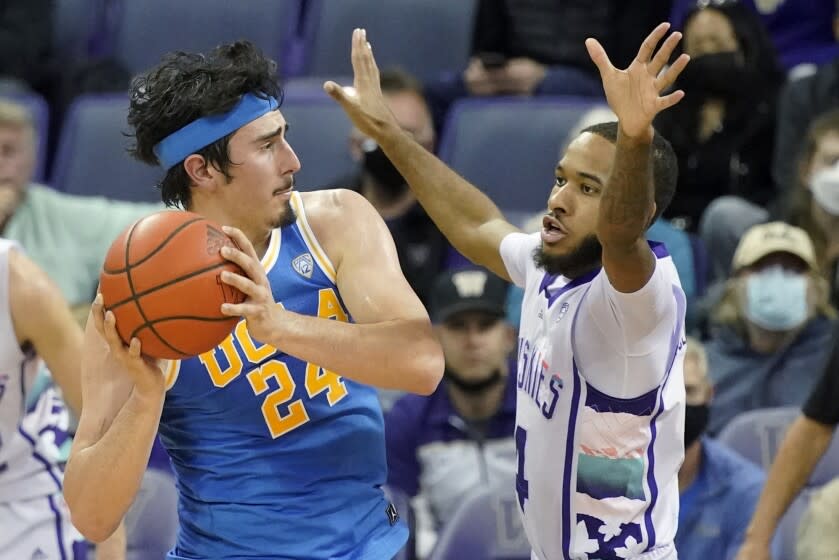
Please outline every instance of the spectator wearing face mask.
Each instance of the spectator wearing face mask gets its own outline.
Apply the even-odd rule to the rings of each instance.
[[[733,257],[732,273],[725,286],[725,293],[712,311],[711,336],[707,344],[709,371],[716,391],[711,408],[709,431],[716,434],[735,415],[755,408],[800,405],[804,402],[818,379],[819,367],[830,349],[831,321],[836,315],[828,300],[827,282],[819,272],[812,241],[802,229],[780,222],[772,222],[752,227],[742,238]]]
[[[713,388],[708,376],[708,364],[705,349],[699,340],[688,337],[685,350],[684,375],[686,398],[685,425],[685,458],[678,475],[680,495],[679,522],[675,542],[681,560],[732,560],[745,537],[746,529],[757,503],[765,478],[763,471],[752,463],[705,434],[709,416],[709,407],[713,399]]]
[[[685,91],[685,98],[676,106],[659,114],[655,124],[660,133],[670,140],[679,160],[679,178],[675,196],[664,217],[677,220],[688,230],[695,231],[703,211],[718,195],[737,195],[758,204],[766,204],[774,195],[770,173],[777,93],[784,77],[770,41],[757,14],[736,2],[715,3],[699,2],[686,16],[682,44],[691,61],[673,87]]]
[[[831,301],[834,306],[839,305],[839,163],[818,173],[811,180],[809,192],[811,193],[810,217],[816,230],[821,233],[820,239],[823,256],[823,264],[831,293]]]
[[[424,304],[428,304],[428,296],[434,279],[442,270],[468,264],[449,244],[416,200],[406,181],[375,142],[354,128],[350,137],[350,153],[359,164],[359,173],[336,183],[337,187],[352,188],[361,194],[374,206],[386,223],[394,240],[404,276]],[[436,135],[428,105],[421,84],[412,76],[400,70],[390,69],[381,71],[380,81],[385,100],[402,128],[428,150],[434,152],[436,144]]]
[[[817,262],[830,287],[832,306],[839,307],[839,271],[836,266],[839,259],[839,166],[839,109],[834,109],[818,116],[808,128],[797,157],[785,156],[797,170],[795,181],[787,186],[780,205],[773,212],[738,197],[725,196],[714,201],[702,217],[700,234],[708,249],[713,279],[724,278],[739,239],[753,225],[779,219],[803,229],[813,242]]]

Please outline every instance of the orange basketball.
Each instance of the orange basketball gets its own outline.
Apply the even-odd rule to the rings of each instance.
[[[134,337],[139,338],[143,355],[161,359],[183,359],[201,354],[220,344],[236,325],[239,319],[222,315],[220,308],[223,303],[240,303],[245,297],[240,291],[222,282],[219,276],[224,269],[242,274],[241,268],[220,256],[221,246],[236,246],[219,226],[197,214],[184,211],[163,211],[142,218],[130,226],[115,240],[108,251],[100,277],[100,286],[105,308],[115,314],[118,333],[126,344]]]

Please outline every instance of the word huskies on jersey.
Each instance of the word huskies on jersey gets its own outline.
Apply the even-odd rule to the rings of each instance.
[[[552,419],[560,393],[564,384],[558,373],[552,375],[548,374],[548,364],[542,352],[529,340],[520,337],[518,347],[517,384],[518,389],[526,393],[537,405],[546,419]]]

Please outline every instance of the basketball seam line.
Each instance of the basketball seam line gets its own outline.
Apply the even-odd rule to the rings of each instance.
[[[172,285],[212,270],[225,266],[228,262],[221,262],[206,268],[194,271],[178,277],[161,284],[157,285],[152,288],[136,293],[132,291],[132,295],[109,306],[108,309],[112,310],[125,304],[133,300],[136,300],[149,294]]]
[[[125,250],[125,272],[134,302],[140,315],[144,322],[143,327],[147,326],[158,339],[161,342],[171,350],[182,355],[188,354],[173,346],[160,335],[149,321],[145,314],[135,293],[134,287],[130,270],[134,267],[130,263],[130,242],[137,225],[143,220],[140,220],[132,226],[126,239]],[[151,254],[153,254],[160,250],[169,241],[165,241],[153,250]],[[200,219],[196,219],[186,223],[179,227],[176,231],[178,231],[187,225]],[[129,338],[129,345],[131,338]]]
[[[126,269],[109,270],[103,267],[103,271],[107,274],[118,274],[127,272],[129,268],[138,266],[152,257],[159,251],[181,231],[190,225],[203,219],[204,218],[195,218],[180,225],[161,241],[158,246],[147,255],[133,264],[129,264],[128,245],[129,247],[128,238],[126,241]],[[133,234],[134,228],[142,219],[133,225],[131,230],[129,233],[129,238]]]

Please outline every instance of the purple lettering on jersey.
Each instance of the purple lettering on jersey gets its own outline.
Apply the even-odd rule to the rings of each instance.
[[[559,374],[549,375],[549,365],[541,353],[535,350],[535,346],[525,339],[520,337],[518,346],[519,352],[517,379],[517,386],[519,390],[527,394],[534,402],[546,419],[551,419],[555,411],[560,392],[564,385]]]

